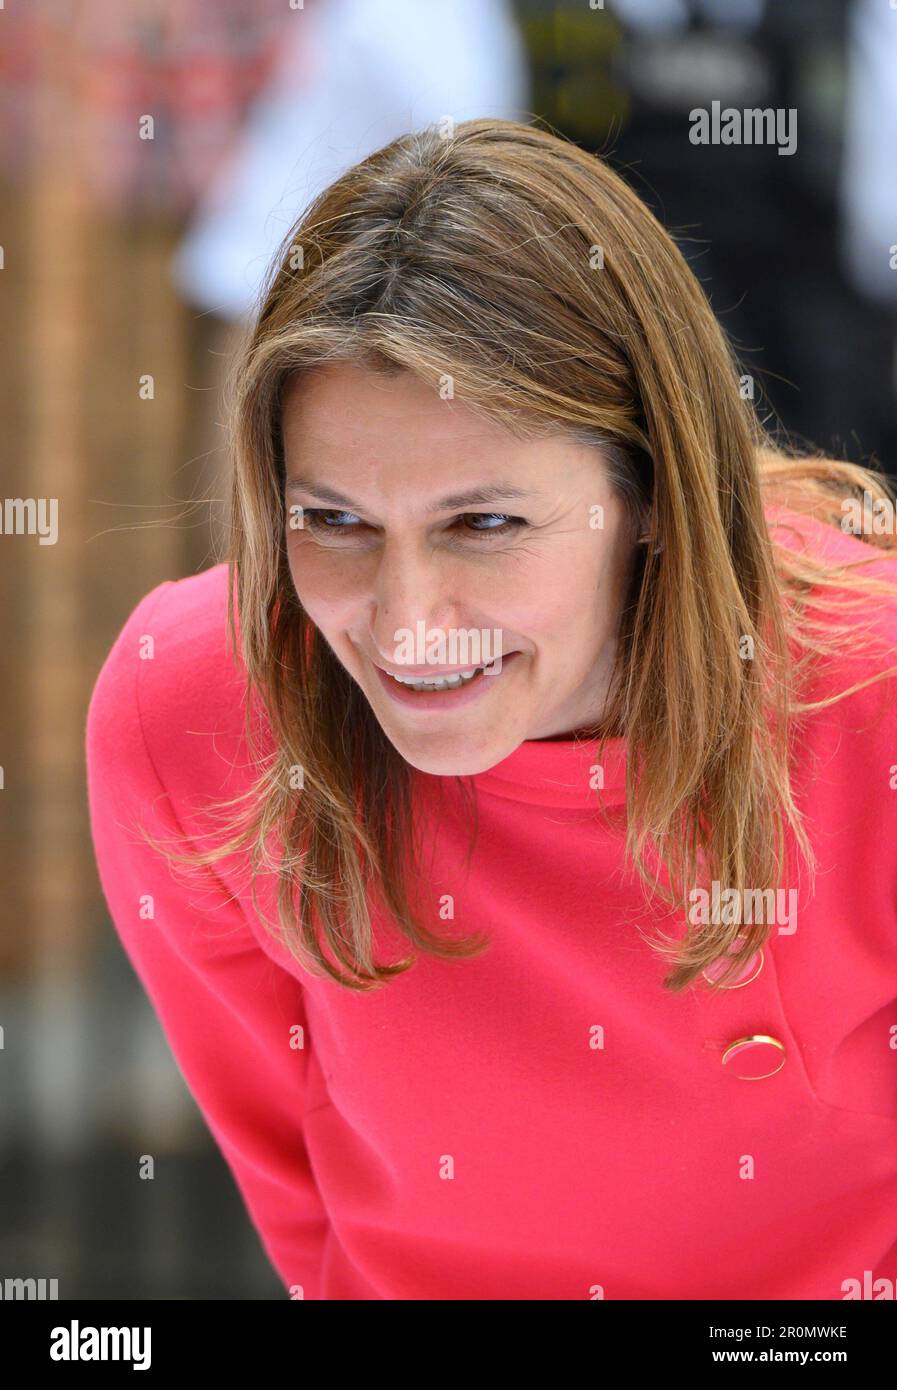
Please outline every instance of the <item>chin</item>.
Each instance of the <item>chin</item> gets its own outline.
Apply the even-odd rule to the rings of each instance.
[[[522,740],[518,739],[509,742],[507,737],[484,742],[472,748],[469,740],[446,739],[443,744],[422,738],[418,740],[394,739],[387,733],[393,745],[406,762],[421,772],[436,776],[473,776],[489,770],[511,754]]]

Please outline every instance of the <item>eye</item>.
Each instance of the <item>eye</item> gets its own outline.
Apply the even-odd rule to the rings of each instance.
[[[351,512],[338,510],[324,509],[303,508],[303,522],[313,530],[335,532],[357,529],[357,525],[363,525],[359,518]],[[352,518],[352,522],[348,524],[343,523],[343,518]]]
[[[513,532],[523,526],[527,525],[525,519],[499,513],[470,513],[463,515],[461,519],[466,524],[472,522],[499,523],[495,525],[472,525],[468,528],[475,533],[504,536]]]
[[[350,540],[369,528],[355,513],[335,509],[303,508],[303,527],[323,538],[337,542],[341,539]],[[487,537],[506,537],[528,524],[525,519],[500,513],[466,513],[457,518],[458,527],[463,534]]]

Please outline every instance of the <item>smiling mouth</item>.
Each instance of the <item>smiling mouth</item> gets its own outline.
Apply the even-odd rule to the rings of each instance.
[[[422,678],[410,677],[399,677],[390,672],[384,673],[397,684],[405,688],[421,693],[431,693],[453,689],[477,679],[485,673],[487,666],[480,666],[445,677]],[[488,663],[489,667],[494,667],[494,663]]]

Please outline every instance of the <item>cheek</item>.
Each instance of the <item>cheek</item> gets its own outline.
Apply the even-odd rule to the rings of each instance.
[[[528,588],[526,605],[533,625],[550,634],[560,637],[582,624],[584,619],[594,621],[594,596],[601,587],[601,560],[594,547],[579,539],[569,538],[568,543],[553,550],[550,564],[542,564],[532,578],[533,582]],[[518,596],[518,606],[524,608],[523,593]]]
[[[365,596],[358,567],[349,561],[349,557],[332,552],[326,553],[304,540],[296,540],[288,543],[288,561],[295,591],[303,607],[313,622],[324,630],[338,623],[346,624],[364,602]]]
[[[606,546],[597,547],[591,539],[572,540],[556,557],[556,563],[540,567],[537,584],[525,594],[521,591],[511,597],[510,608],[521,631],[529,634],[546,652],[553,651],[564,666],[575,668],[594,659],[596,647],[600,647],[609,633],[615,609]]]

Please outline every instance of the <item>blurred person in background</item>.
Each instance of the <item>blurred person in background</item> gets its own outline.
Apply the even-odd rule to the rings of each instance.
[[[525,54],[508,0],[328,0],[308,0],[301,22],[284,31],[281,60],[251,109],[240,139],[225,166],[211,182],[176,257],[173,274],[187,299],[203,310],[236,319],[249,315],[264,272],[287,227],[342,170],[406,130],[447,118],[456,121],[487,114],[522,119],[529,104]]]
[[[891,213],[897,182],[893,157],[895,14],[887,0],[622,0],[593,15],[574,3],[519,0],[518,13],[533,63],[533,108],[587,148],[608,151],[664,225],[671,229],[752,376],[758,409],[804,447],[818,447],[861,462],[873,460],[897,481],[897,404],[893,363],[897,321],[894,310]],[[694,145],[681,137],[691,111],[716,101],[733,108],[796,110],[799,146],[790,158],[757,144]]]

